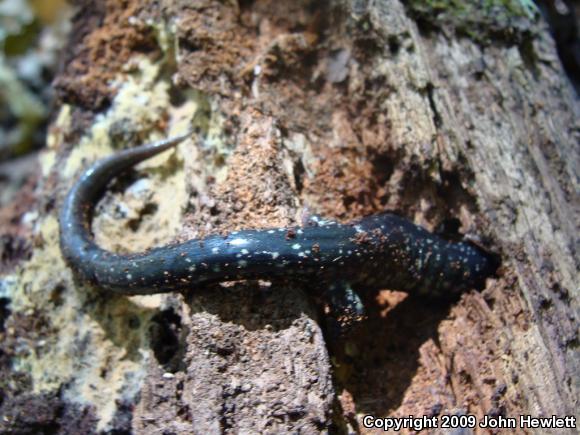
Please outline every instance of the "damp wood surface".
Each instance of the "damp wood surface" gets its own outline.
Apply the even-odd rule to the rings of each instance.
[[[38,168],[0,213],[1,242],[0,287],[0,431],[70,433],[236,433],[240,431],[279,433],[380,433],[363,427],[361,417],[461,415],[521,416],[580,416],[580,357],[578,348],[579,278],[579,101],[565,76],[544,23],[513,11],[466,31],[449,12],[438,22],[414,2],[345,0],[339,1],[125,1],[79,2],[61,72],[54,84],[60,100]],[[180,133],[192,123],[198,130],[192,139],[115,181],[97,208],[93,229],[100,245],[122,253],[227,231],[300,224],[305,211],[344,221],[383,211],[396,212],[433,231],[447,223],[502,257],[501,269],[482,292],[469,292],[453,303],[435,303],[387,289],[363,297],[370,317],[339,349],[330,349],[320,327],[323,323],[306,285],[293,282],[241,282],[178,294],[130,298],[106,295],[77,281],[59,256],[57,214],[60,203],[81,169],[95,159],[132,144]]]

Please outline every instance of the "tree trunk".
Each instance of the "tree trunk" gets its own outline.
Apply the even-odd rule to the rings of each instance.
[[[578,329],[579,103],[561,68],[546,27],[517,1],[495,2],[489,9],[443,1],[433,10],[430,2],[371,1],[105,1],[79,1],[64,67],[55,84],[61,100],[40,162],[34,198],[28,183],[17,202],[0,213],[6,251],[16,240],[29,239],[29,249],[16,249],[2,256],[0,354],[2,431],[16,433],[86,433],[113,431],[132,433],[372,432],[363,425],[363,416],[436,416],[470,414],[483,421],[484,416],[579,417],[580,363]],[[117,149],[185,131],[193,123],[199,133],[179,147],[115,182],[99,206],[92,226],[100,246],[125,253],[218,232],[299,224],[304,210],[345,221],[381,211],[397,212],[432,230],[459,227],[459,232],[501,256],[502,266],[483,292],[470,291],[454,304],[434,303],[387,289],[364,299],[370,315],[352,336],[329,351],[308,285],[285,282],[238,282],[177,294],[126,297],[112,296],[78,281],[59,255],[57,212],[63,198],[83,167]]]

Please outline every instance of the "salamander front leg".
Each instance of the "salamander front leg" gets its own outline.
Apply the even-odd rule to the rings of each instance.
[[[354,291],[349,283],[345,282],[339,282],[331,285],[324,293],[324,300],[328,307],[328,312],[326,313],[326,327],[329,341],[337,343],[342,338],[347,337],[358,324],[366,317],[365,314],[364,306],[358,294]]]

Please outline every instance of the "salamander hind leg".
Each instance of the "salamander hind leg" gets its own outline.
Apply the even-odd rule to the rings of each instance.
[[[310,213],[309,208],[305,207],[302,212],[301,217],[301,227],[322,227],[332,225],[337,225],[339,222],[329,219],[325,218],[319,215]]]

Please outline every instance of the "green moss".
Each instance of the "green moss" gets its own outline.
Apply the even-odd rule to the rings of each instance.
[[[454,31],[457,35],[470,37],[480,43],[486,44],[500,40],[510,43],[519,43],[529,35],[532,22],[538,10],[532,0],[408,0],[406,4],[409,14],[416,19],[423,30],[432,30],[441,29]]]

